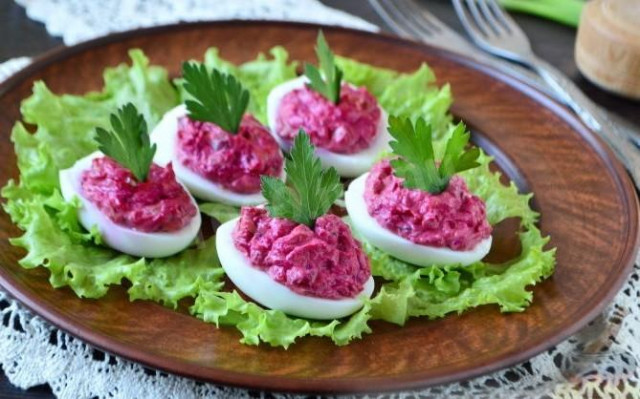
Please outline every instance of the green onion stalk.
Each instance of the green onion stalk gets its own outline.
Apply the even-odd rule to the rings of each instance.
[[[576,27],[578,26],[582,9],[585,4],[585,0],[499,0],[502,5],[509,10],[519,12],[531,14],[543,18],[555,21],[569,26]]]

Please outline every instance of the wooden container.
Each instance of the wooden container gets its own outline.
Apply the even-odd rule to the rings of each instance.
[[[585,5],[578,31],[575,52],[576,63],[581,72],[592,82],[605,89],[630,98],[640,99],[640,0],[592,0]]]

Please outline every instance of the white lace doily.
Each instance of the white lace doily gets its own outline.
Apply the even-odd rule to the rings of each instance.
[[[365,30],[375,31],[379,30],[377,26],[342,11],[330,8],[315,0],[94,0],[14,0],[25,8],[28,16],[33,19],[44,23],[49,33],[55,36],[61,36],[65,44],[70,45],[93,38],[115,32],[182,21],[186,22],[208,20],[239,19],[295,20],[345,26]]]
[[[398,397],[448,398],[453,397],[517,398],[542,397],[576,398],[589,397],[614,398],[640,398],[640,267],[636,265],[634,272],[608,309],[585,329],[557,346],[515,367],[468,381],[413,392],[397,393]],[[255,392],[200,383],[184,378],[150,370],[115,356],[107,355],[60,331],[0,292],[0,363],[12,384],[24,388],[49,383],[58,399],[198,398],[255,397]],[[239,0],[229,1],[197,0],[106,0],[94,1],[72,0],[15,0],[26,8],[28,16],[44,23],[51,34],[61,36],[66,44],[72,44],[111,32],[170,22],[221,19],[292,19],[348,26],[368,30],[377,30],[376,26],[342,12],[324,6],[315,0]],[[0,81],[29,63],[29,58],[19,58],[0,65]]]

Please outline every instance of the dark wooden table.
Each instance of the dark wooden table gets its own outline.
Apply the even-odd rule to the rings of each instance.
[[[604,92],[584,79],[577,70],[573,57],[573,49],[575,38],[575,29],[527,16],[517,15],[516,19],[531,39],[535,50],[540,56],[553,64],[574,80],[592,99],[610,111],[628,120],[640,129],[640,103],[629,100]],[[63,45],[62,40],[49,36],[42,24],[30,20],[23,9],[10,0],[0,0],[0,62],[19,56],[34,56],[55,47]],[[350,12],[380,26],[388,32],[388,28],[377,15],[366,0],[322,0],[326,4]],[[36,398],[41,399],[54,397],[48,386],[40,386],[24,391],[14,387],[9,383],[4,373],[0,373],[0,399],[9,398]],[[458,30],[462,29],[448,0],[423,0],[423,3],[446,23]]]

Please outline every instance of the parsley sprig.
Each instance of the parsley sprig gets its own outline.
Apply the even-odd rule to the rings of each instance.
[[[150,143],[146,121],[133,104],[129,103],[118,109],[116,114],[111,114],[110,121],[112,130],[108,131],[100,127],[96,128],[96,140],[99,146],[99,150],[108,156],[112,158],[122,166],[130,170],[138,181],[142,182],[146,180],[156,151],[156,145]]]
[[[334,56],[329,47],[321,30],[317,37],[316,53],[322,73],[314,66],[310,64],[305,64],[305,74],[310,82],[309,87],[322,95],[330,101],[336,104],[338,103],[340,96],[341,81],[343,76],[342,70],[335,65]]]
[[[313,226],[316,219],[326,213],[334,202],[343,194],[343,188],[336,170],[332,167],[323,170],[319,159],[314,155],[314,147],[311,143],[309,136],[301,129],[294,141],[289,157],[285,163],[285,169],[288,180],[286,185],[282,180],[268,176],[261,176],[261,185],[262,193],[267,200],[267,209],[272,217],[286,218],[305,225]]]
[[[203,64],[199,64],[192,62],[184,62],[183,67],[184,88],[194,99],[186,100],[185,104],[191,118],[201,121],[205,121],[214,123],[226,131],[233,134],[237,133],[243,115],[247,108],[249,100],[249,92],[231,75],[225,74],[214,68],[209,74]]]
[[[452,176],[457,173],[480,166],[477,160],[480,153],[477,147],[465,149],[470,137],[463,123],[459,123],[454,129],[451,136],[447,142],[444,155],[438,168],[436,164],[432,140],[432,127],[426,123],[423,118],[418,118],[414,126],[411,120],[390,116],[389,121],[389,131],[395,140],[389,143],[394,153],[400,157],[390,161],[395,175],[404,179],[404,187],[418,189],[434,194],[442,193],[447,187]]]

